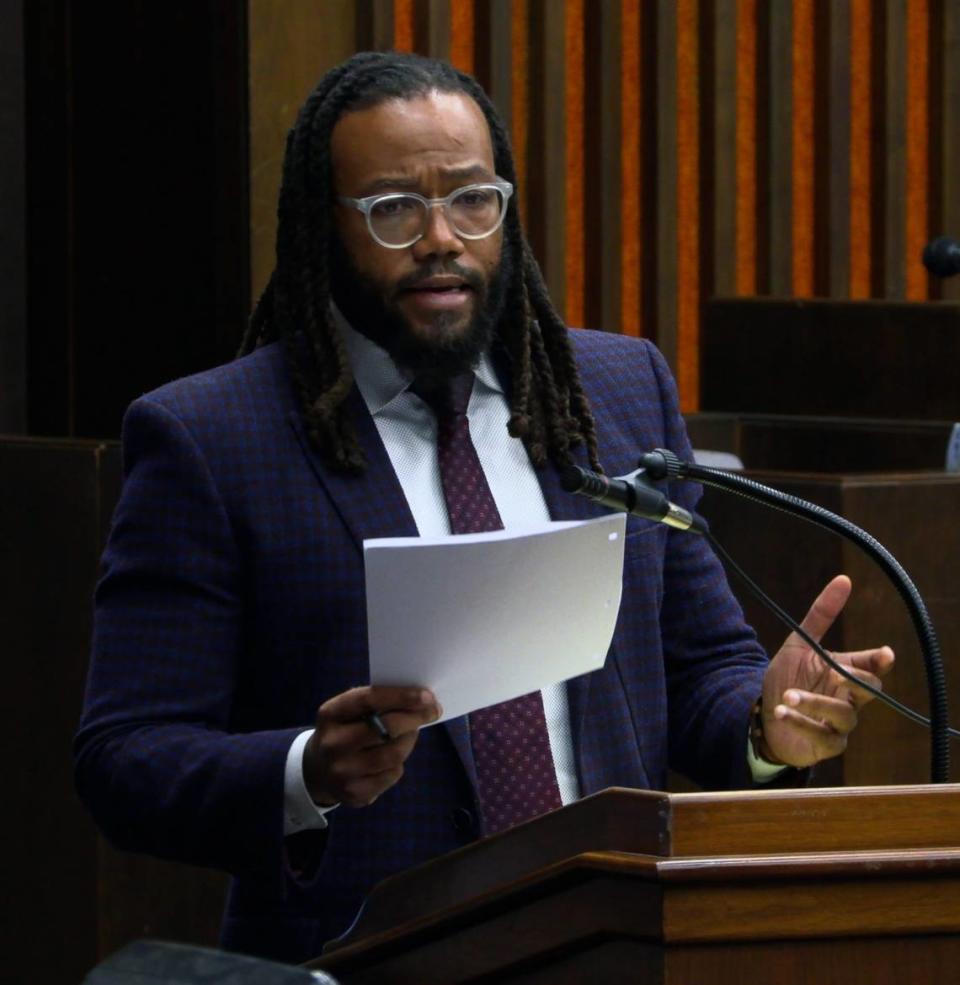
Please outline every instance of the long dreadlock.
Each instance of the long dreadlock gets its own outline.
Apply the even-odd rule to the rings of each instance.
[[[347,112],[369,108],[389,99],[409,99],[437,92],[466,94],[478,104],[489,126],[497,173],[516,188],[517,180],[508,135],[494,108],[476,80],[447,64],[412,54],[366,52],[355,55],[325,75],[303,105],[287,141],[279,203],[275,269],[252,314],[238,354],[245,355],[261,345],[278,340],[284,344],[309,436],[332,467],[349,472],[362,472],[367,464],[344,404],[354,382],[343,343],[332,321],[329,249],[334,242],[331,134],[336,122]],[[599,472],[595,422],[582,388],[565,326],[554,309],[520,224],[518,194],[512,195],[503,224],[506,248],[515,259],[505,291],[504,313],[494,331],[510,360],[513,385],[509,433],[523,439],[534,464],[541,467],[550,456],[558,465],[571,462],[570,447],[585,442],[591,466]]]

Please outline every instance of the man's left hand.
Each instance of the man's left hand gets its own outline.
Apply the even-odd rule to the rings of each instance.
[[[758,751],[768,761],[796,767],[807,767],[845,751],[848,735],[856,725],[859,709],[873,699],[873,695],[849,681],[833,670],[796,634],[792,633],[770,663],[763,683],[763,734]],[[851,593],[851,581],[842,574],[831,581],[814,602],[800,625],[818,643],[841,612]],[[830,654],[838,662],[859,678],[876,687],[894,664],[894,651],[887,646],[856,652]]]

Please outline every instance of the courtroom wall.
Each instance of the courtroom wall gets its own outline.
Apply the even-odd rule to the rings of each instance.
[[[714,294],[926,299],[959,296],[955,285],[931,283],[918,260],[923,244],[941,231],[960,234],[960,191],[953,176],[960,146],[960,4],[954,0],[531,0],[340,0],[319,4],[303,0],[250,0],[251,128],[251,247],[254,296],[269,276],[282,135],[316,77],[354,49],[392,47],[444,57],[480,78],[509,122],[524,190],[522,201],[530,238],[554,296],[569,323],[654,338],[677,371],[685,409],[696,409],[701,303]]]
[[[960,193],[953,177],[960,144],[960,0],[384,0],[214,0],[158,7],[139,0],[119,7],[34,0],[23,7],[23,117],[15,97],[4,105],[5,196],[27,184],[22,223],[13,209],[1,278],[6,307],[3,376],[6,428],[47,435],[116,436],[123,407],[145,388],[230,358],[272,264],[276,201],[284,137],[305,95],[324,71],[355,50],[393,47],[443,56],[478,75],[509,124],[523,187],[520,199],[530,238],[558,304],[569,322],[656,339],[677,372],[685,409],[697,408],[702,302],[713,295],[881,298],[957,298],[960,287],[930,282],[917,259],[923,243],[939,233],[960,234]]]

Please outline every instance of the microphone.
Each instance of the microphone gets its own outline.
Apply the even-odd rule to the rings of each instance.
[[[923,250],[922,261],[927,270],[932,274],[941,278],[949,277],[960,272],[960,246],[957,241],[947,236],[942,236],[929,242]]]
[[[648,483],[644,476],[644,468],[627,475],[611,478],[571,464],[562,470],[560,478],[562,488],[566,491],[583,495],[616,511],[629,513],[662,523],[677,529],[703,534],[706,530],[703,520],[668,500],[665,495]]]

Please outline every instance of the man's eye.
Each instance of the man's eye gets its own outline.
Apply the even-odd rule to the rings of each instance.
[[[397,197],[374,203],[371,211],[375,216],[384,217],[393,217],[406,214],[417,209],[419,203],[415,199],[407,197]]]
[[[457,196],[454,201],[457,206],[468,208],[482,208],[489,207],[493,200],[496,193],[490,189],[474,189],[464,192]]]

